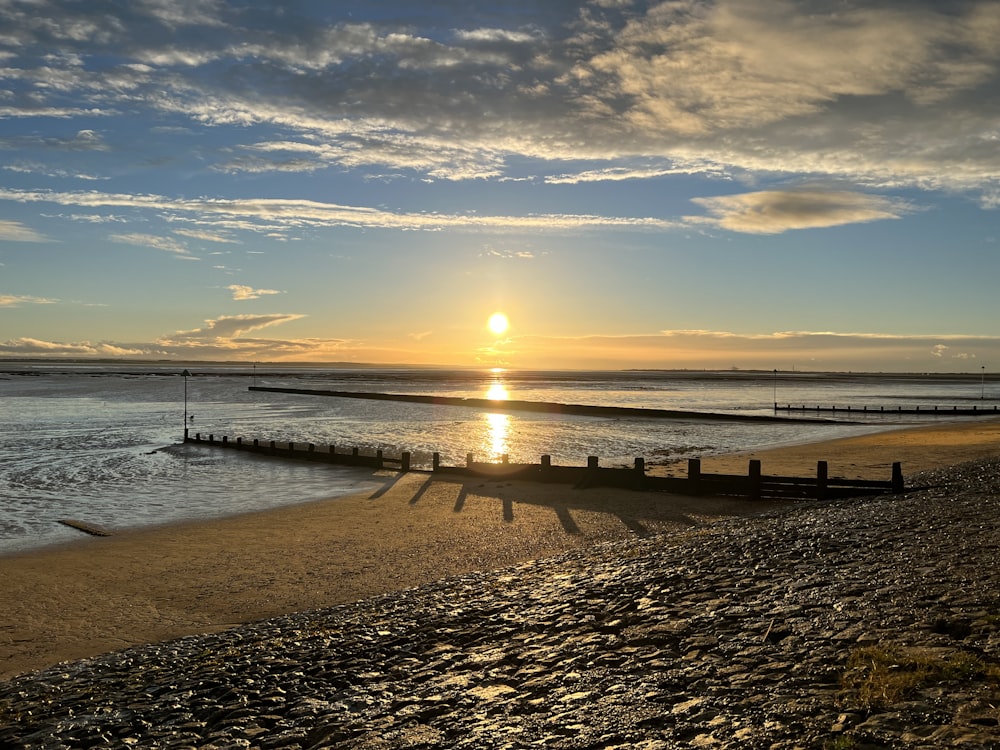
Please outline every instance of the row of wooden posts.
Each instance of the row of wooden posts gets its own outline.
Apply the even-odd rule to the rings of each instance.
[[[463,476],[498,478],[569,484],[579,487],[619,487],[638,490],[660,491],[686,495],[721,495],[753,498],[822,499],[879,494],[899,494],[905,491],[901,463],[893,463],[889,481],[847,479],[829,476],[827,461],[818,461],[816,477],[791,477],[763,475],[760,460],[750,458],[747,475],[702,473],[700,459],[688,458],[686,478],[647,475],[644,458],[636,458],[632,468],[600,467],[598,457],[590,456],[585,467],[553,465],[549,455],[543,455],[537,464],[511,463],[505,455],[499,463],[475,461],[472,453],[468,454],[465,466],[442,466],[439,453],[433,453],[431,472]],[[192,439],[185,431],[185,442],[229,448],[280,457],[375,469],[398,468],[402,473],[411,471],[411,452],[403,452],[398,458],[385,456],[380,448],[374,456],[363,454],[355,447],[348,452],[338,452],[335,444],[319,450],[315,444],[253,440],[248,442],[239,437],[231,441],[227,435],[217,439],[211,434],[204,438],[198,432]]]
[[[828,406],[786,405],[780,405],[774,402],[774,411],[795,412],[839,413],[868,415],[895,414],[932,416],[938,415],[950,417],[955,416],[983,416],[1000,414],[1000,410],[997,405],[979,408],[975,404],[971,408],[954,406],[941,408],[937,406],[921,408],[920,406],[908,407],[899,406],[895,409],[882,406],[869,409],[866,405],[859,408],[848,405],[839,407],[835,405]]]

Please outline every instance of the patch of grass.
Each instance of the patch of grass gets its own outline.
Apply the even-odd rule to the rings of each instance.
[[[986,663],[977,656],[960,650],[944,651],[939,649],[911,648],[891,644],[865,647],[853,651],[848,659],[847,670],[841,681],[847,698],[852,698],[865,710],[884,708],[905,699],[919,689],[945,683],[980,681],[992,682],[1000,677],[1000,668]]]
[[[844,735],[832,740],[826,740],[823,745],[823,750],[855,750],[858,746],[857,741],[852,737]]]

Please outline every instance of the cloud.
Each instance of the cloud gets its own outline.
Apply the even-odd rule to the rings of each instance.
[[[68,138],[32,136],[8,136],[0,138],[0,149],[37,149],[57,151],[109,151],[108,147],[99,133],[89,129],[79,130],[74,136]]]
[[[150,342],[63,342],[24,337],[0,342],[0,354],[12,356],[56,357],[120,357],[142,359],[157,359],[172,358],[190,360],[236,360],[265,359],[271,361],[332,361],[340,359],[356,359],[357,352],[372,352],[355,342],[345,339],[272,339],[248,337],[248,333],[300,319],[307,316],[296,314],[223,316],[205,321],[203,328],[177,332]]]
[[[702,163],[685,166],[662,167],[646,166],[621,166],[548,176],[544,178],[544,182],[551,184],[576,184],[596,182],[619,182],[629,180],[644,180],[679,174],[698,174],[715,173],[722,177],[722,171],[716,166]]]
[[[248,332],[267,328],[300,319],[307,316],[299,314],[268,314],[264,315],[249,315],[223,316],[205,321],[206,326],[202,328],[177,332],[165,338],[163,342],[186,342],[210,340],[217,342],[238,339]]]
[[[5,165],[0,168],[12,172],[20,174],[34,174],[63,179],[75,179],[85,181],[97,181],[106,180],[110,178],[59,168],[53,168],[42,163],[22,161],[16,164]]]
[[[480,254],[483,257],[497,258],[507,260],[534,260],[536,257],[535,251],[525,248],[515,249],[499,248],[493,245],[488,245],[483,248]]]
[[[234,300],[251,300],[258,299],[265,295],[274,295],[283,293],[277,290],[265,289],[255,289],[249,286],[233,284],[227,287],[232,293]]]
[[[242,222],[241,228],[258,231],[311,227],[334,227],[341,226],[434,231],[441,229],[507,231],[566,231],[607,228],[653,230],[672,228],[680,224],[650,217],[622,217],[576,214],[543,214],[519,216],[464,214],[393,212],[384,209],[293,199],[178,199],[149,194],[139,195],[101,193],[96,191],[65,192],[0,189],[0,199],[23,203],[44,202],[89,209],[108,208],[182,213],[195,216],[199,221],[232,227],[231,221]],[[113,235],[113,241],[149,246],[183,255],[189,254],[187,248],[176,240],[139,233]]]
[[[23,305],[34,304],[55,304],[59,300],[23,295],[13,295],[0,293],[0,308],[7,307],[19,307]]]
[[[142,233],[110,234],[109,239],[118,243],[145,246],[171,253],[188,260],[194,260],[186,246],[173,238]]]
[[[706,208],[712,216],[708,221],[728,230],[758,234],[775,234],[794,229],[809,229],[900,218],[914,209],[909,203],[889,198],[847,191],[803,190],[776,190],[707,198],[693,198],[693,202]],[[699,223],[700,219],[687,217],[693,223]]]
[[[147,350],[143,348],[128,348],[106,343],[75,342],[71,343],[52,342],[30,338],[19,338],[0,342],[0,354],[16,356],[62,356],[85,357],[93,356],[108,357],[119,357],[148,356],[156,353]]]
[[[218,233],[201,230],[187,229],[175,229],[174,233],[180,235],[196,239],[212,242],[227,244],[239,244],[238,240],[233,239]]]
[[[49,242],[48,238],[23,225],[19,222],[6,220],[0,220],[0,241],[25,242],[32,242],[36,243]]]
[[[266,149],[256,137],[240,154],[217,154],[211,168],[224,171],[309,171],[331,167],[450,180],[514,178],[510,164],[529,159],[553,166],[552,182],[655,178],[665,171],[633,169],[636,159],[665,161],[673,167],[713,175],[753,170],[781,175],[832,176],[882,188],[945,189],[991,195],[983,205],[994,206],[1000,162],[996,139],[1000,74],[1000,4],[987,0],[943,4],[920,0],[826,4],[771,0],[545,3],[528,12],[512,6],[499,21],[491,6],[464,3],[441,30],[436,14],[406,7],[405,24],[387,12],[383,20],[330,19],[310,4],[245,7],[216,0],[175,4],[160,0],[121,5],[112,15],[64,0],[0,4],[8,54],[0,77],[11,94],[2,103],[0,117],[97,117],[120,111],[153,113],[188,124],[192,129],[267,126],[279,131],[284,150]],[[566,173],[567,161],[599,161],[602,166]],[[104,145],[81,130],[75,139],[80,147]]]

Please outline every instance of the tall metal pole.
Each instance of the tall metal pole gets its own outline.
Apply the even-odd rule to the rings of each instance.
[[[981,400],[984,400],[985,396],[985,365],[982,365],[981,390]]]
[[[188,437],[188,413],[187,390],[187,379],[190,374],[186,368],[182,374],[184,381],[184,440],[187,441]]]
[[[777,379],[777,369],[775,368],[773,372],[773,398],[774,410],[777,411],[776,389]]]

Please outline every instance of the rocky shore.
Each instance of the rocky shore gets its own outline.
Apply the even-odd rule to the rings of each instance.
[[[983,461],[907,478],[911,485],[926,487],[902,496],[799,505],[754,518],[723,521],[675,533],[609,543],[502,570],[477,572],[392,595],[61,665],[0,684],[0,748],[648,748],[1000,748],[1000,461]]]

